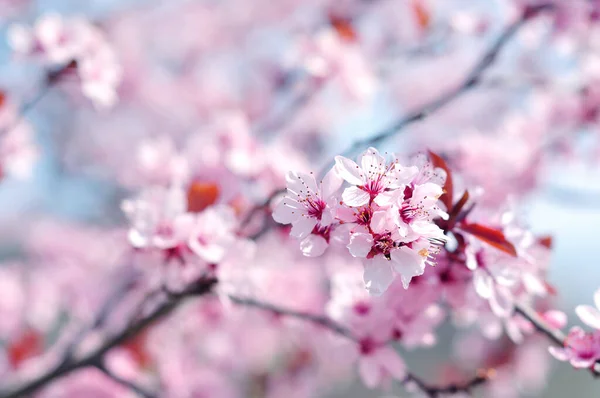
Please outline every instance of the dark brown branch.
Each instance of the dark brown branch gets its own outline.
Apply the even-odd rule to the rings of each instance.
[[[125,379],[115,374],[111,371],[105,366],[101,365],[95,366],[110,379],[134,392],[143,398],[157,398],[153,393],[147,391],[143,388],[139,386],[131,381]]]
[[[278,315],[291,317],[311,322],[326,328],[339,335],[354,341],[359,341],[348,329],[324,315],[320,315],[308,313],[280,307],[270,303],[263,302],[250,298],[246,298],[229,295],[228,297],[235,303],[239,305],[256,308],[261,310],[268,311]],[[489,379],[489,371],[482,371],[473,379],[461,384],[452,384],[444,386],[433,386],[428,384],[417,376],[409,372],[401,384],[414,383],[424,393],[430,397],[436,397],[443,394],[462,392],[469,392],[474,388],[482,384]]]
[[[137,335],[148,327],[169,314],[186,298],[208,294],[217,282],[215,278],[206,278],[198,281],[179,293],[172,293],[166,301],[156,308],[153,312],[134,323],[116,335],[106,340],[101,346],[79,358],[75,358],[56,366],[48,372],[21,385],[0,393],[0,398],[16,398],[26,396],[33,393],[51,382],[76,370],[91,366],[97,366],[102,363],[105,354],[112,349],[122,344]]]
[[[403,384],[413,383],[424,393],[429,397],[437,397],[446,394],[456,394],[462,392],[470,394],[474,388],[484,383],[489,380],[491,371],[482,371],[470,380],[461,384],[451,384],[444,386],[437,386],[429,385],[419,378],[412,374],[408,374],[403,381]]]

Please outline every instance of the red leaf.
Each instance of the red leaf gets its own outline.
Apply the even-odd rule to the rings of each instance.
[[[431,15],[425,4],[424,0],[413,0],[411,4],[417,26],[420,28],[421,32],[425,31],[429,28],[431,20]]]
[[[152,358],[147,348],[147,332],[143,332],[135,336],[123,343],[121,347],[127,351],[131,356],[134,361],[141,367],[146,369],[150,367],[152,363]]]
[[[25,361],[42,353],[43,349],[43,337],[36,331],[32,329],[27,329],[15,340],[9,343],[7,349],[7,355],[9,363],[13,369],[17,369]]]
[[[2,108],[5,104],[7,100],[6,93],[2,91],[0,91],[0,108]]]
[[[428,151],[431,160],[434,167],[443,169],[446,173],[447,177],[443,188],[444,188],[445,193],[439,198],[445,205],[448,211],[451,211],[453,202],[453,185],[452,174],[446,162],[442,157],[431,151]]]
[[[220,192],[218,185],[213,183],[193,182],[188,189],[187,195],[188,209],[189,212],[200,212],[217,201]]]
[[[340,38],[348,42],[354,42],[359,38],[352,24],[350,19],[337,16],[333,15],[329,15],[329,20],[334,30],[336,31]]]
[[[542,236],[537,239],[538,243],[548,249],[552,249],[553,245],[553,237],[549,235],[545,236]]]
[[[504,252],[516,257],[517,253],[514,245],[509,242],[501,231],[485,226],[476,223],[468,224],[464,223],[460,224],[460,228],[464,231]]]

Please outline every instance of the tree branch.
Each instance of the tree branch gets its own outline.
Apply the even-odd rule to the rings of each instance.
[[[563,332],[550,326],[536,311],[529,307],[522,304],[517,304],[515,307],[515,312],[519,314],[533,324],[536,330],[545,335],[555,344],[559,346],[564,347],[567,337]],[[595,365],[589,369],[590,373],[595,377],[600,377],[600,370],[597,369],[600,364],[598,360]]]
[[[519,20],[508,26],[505,30],[493,43],[471,70],[461,84],[457,87],[438,98],[420,108],[409,113],[404,117],[398,120],[382,130],[373,134],[367,138],[354,142],[348,149],[341,153],[342,156],[350,156],[358,150],[365,147],[374,145],[391,137],[410,124],[423,120],[428,116],[442,108],[449,103],[460,96],[478,85],[484,73],[494,62],[503,48],[516,33],[531,19],[542,11],[549,10],[554,7],[550,4],[541,4],[543,5],[533,6],[526,9]]]
[[[133,391],[141,397],[146,398],[157,398],[153,393],[147,391],[133,382],[125,379],[115,374],[111,371],[104,365],[97,365],[96,367],[109,378],[119,384]]]
[[[270,303],[263,302],[250,298],[245,298],[229,295],[229,299],[236,304],[268,311],[278,315],[292,317],[314,323],[324,327],[339,335],[356,342],[359,339],[353,336],[350,330],[334,321],[325,315],[318,315],[280,307]],[[437,386],[429,385],[417,376],[409,372],[402,382],[405,385],[412,382],[424,393],[429,397],[437,397],[442,394],[465,392],[469,392],[474,388],[483,383],[489,379],[491,371],[480,371],[473,379],[461,384],[451,384],[444,386]]]
[[[26,382],[21,385],[0,393],[0,398],[17,398],[31,394],[51,382],[74,371],[85,367],[96,366],[101,363],[105,354],[112,349],[124,343],[131,338],[137,335],[148,327],[169,314],[182,302],[187,298],[195,296],[201,296],[209,293],[217,282],[214,278],[202,279],[191,285],[181,292],[170,294],[168,299],[151,313],[131,325],[116,335],[106,340],[101,346],[79,358],[75,358],[66,362],[59,364],[44,374]]]

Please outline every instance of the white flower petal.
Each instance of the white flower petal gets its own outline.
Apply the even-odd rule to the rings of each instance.
[[[405,377],[406,373],[406,367],[404,362],[402,359],[394,349],[388,346],[384,346],[376,351],[375,355],[381,367],[385,368],[392,377],[397,380],[401,380]]]
[[[321,182],[321,191],[323,198],[328,199],[334,195],[338,191],[342,184],[343,180],[334,169],[331,169],[323,178]]]
[[[370,225],[374,233],[383,233],[387,232],[387,231],[392,228],[388,228],[389,224],[388,214],[387,211],[375,211],[372,216]]]
[[[298,203],[288,198],[283,198],[277,205],[274,210],[272,214],[273,219],[277,222],[281,224],[290,224],[298,220],[301,216],[301,211],[298,209],[291,206],[293,204]]]
[[[379,296],[385,292],[393,281],[394,279],[394,275],[389,261],[382,256],[376,256],[375,258],[363,262],[365,268],[364,271],[363,278],[367,289],[371,295]]]
[[[422,275],[425,268],[424,258],[413,250],[405,246],[404,246],[396,250],[392,250],[391,255],[394,270],[401,275],[404,288],[407,289],[412,277]]]
[[[292,227],[290,234],[292,236],[300,239],[304,238],[310,234],[317,223],[316,219],[312,217],[306,217],[302,216],[297,221],[293,222]]]
[[[569,357],[567,352],[564,348],[560,347],[550,346],[548,349],[549,353],[556,359],[560,361],[568,361]]]
[[[300,246],[302,252],[304,256],[311,257],[317,257],[323,254],[327,248],[328,244],[326,240],[321,236],[312,234],[307,237],[301,241]]]
[[[375,176],[384,173],[386,169],[386,161],[379,153],[376,148],[370,147],[359,157],[359,162],[362,168],[363,172],[367,175]]]
[[[365,191],[355,186],[344,189],[342,196],[342,200],[347,206],[356,207],[362,206],[368,204],[370,199],[370,195]]]
[[[373,244],[373,240],[371,235],[366,233],[353,233],[350,238],[350,242],[347,246],[352,256],[361,258],[365,258],[371,250]]]
[[[365,177],[363,175],[363,170],[353,161],[347,158],[340,156],[335,156],[335,170],[340,177],[349,183],[353,185],[363,185],[365,181]]]
[[[495,289],[492,289],[492,293],[489,299],[490,306],[494,314],[501,318],[505,318],[511,315],[513,311],[514,305],[514,299],[509,289],[505,287],[500,285],[496,285]]]
[[[362,380],[366,387],[373,389],[377,387],[381,383],[382,379],[382,375],[378,365],[375,360],[371,357],[362,357],[359,361],[359,374]]]
[[[475,290],[479,296],[485,299],[489,299],[491,297],[493,288],[493,281],[491,277],[484,271],[477,269],[473,275],[473,279]]]
[[[575,308],[576,313],[583,323],[593,328],[600,330],[600,311],[593,307],[586,305],[580,305]]]

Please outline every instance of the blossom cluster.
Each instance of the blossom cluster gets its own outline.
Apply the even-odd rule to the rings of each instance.
[[[430,162],[420,166],[404,166],[396,159],[389,162],[374,148],[370,148],[358,158],[358,163],[339,155],[334,166],[318,184],[313,174],[290,172],[286,175],[287,193],[272,214],[276,221],[292,225],[291,235],[301,240],[301,249],[306,256],[320,256],[331,242],[337,241],[345,244],[351,256],[363,259],[365,284],[372,294],[383,294],[397,275],[401,278],[403,286],[407,289],[412,278],[423,274],[426,265],[431,263],[445,241],[444,232],[432,220],[448,216],[438,205],[438,199],[443,193],[443,170],[436,172]],[[349,185],[340,192],[343,181]]]
[[[596,308],[588,305],[581,305],[575,308],[577,313],[582,322],[594,330],[590,332],[587,332],[577,325],[571,328],[564,342],[564,347],[550,347],[549,349],[551,354],[560,361],[569,361],[574,368],[583,368],[594,369],[596,362],[600,361],[600,289],[595,292],[594,299]]]
[[[44,176],[28,187],[25,215],[8,205],[1,224],[0,311],[0,397],[26,395],[49,398],[156,396],[170,398],[304,398],[345,394],[344,384],[357,376],[368,389],[393,390],[401,385],[410,393],[432,396],[467,395],[478,389],[486,397],[511,398],[538,393],[545,387],[554,357],[596,375],[600,373],[600,309],[582,305],[575,310],[589,330],[574,325],[566,335],[567,315],[557,310],[556,289],[549,277],[553,238],[534,234],[520,215],[526,197],[543,184],[544,167],[580,161],[579,136],[598,138],[598,60],[595,54],[599,3],[555,0],[497,0],[494,5],[440,0],[365,2],[235,0],[224,2],[173,2],[166,7],[131,8],[126,17],[85,19],[51,13],[40,15],[34,25],[12,24],[7,39],[18,59],[37,60],[44,68],[42,94],[17,110],[12,88],[0,94],[0,173],[37,176],[33,161],[42,156]],[[112,106],[110,114],[64,101],[52,101],[52,112],[36,117],[51,134],[37,136],[25,119],[31,110],[42,114],[46,90],[75,77],[96,108]],[[400,110],[380,131],[369,118],[370,135],[345,150],[331,145],[354,133],[354,121],[372,107],[375,119]],[[431,347],[450,348],[450,356],[441,357],[423,373],[413,368],[413,361]],[[491,42],[474,61],[472,43]],[[302,173],[323,161],[332,166],[318,173]],[[502,48],[517,41],[507,63]],[[387,145],[399,154],[381,153],[375,146]],[[393,139],[402,130],[402,146]],[[53,119],[63,111],[66,120]]]
[[[80,80],[82,93],[94,103],[98,108],[105,108],[114,106],[118,99],[117,89],[121,82],[123,72],[116,55],[110,44],[105,38],[101,30],[83,18],[63,18],[60,14],[50,13],[39,18],[32,27],[20,24],[14,24],[9,27],[8,36],[9,43],[18,55],[36,59],[45,65],[59,68],[59,73],[65,74],[69,68],[74,68]]]

